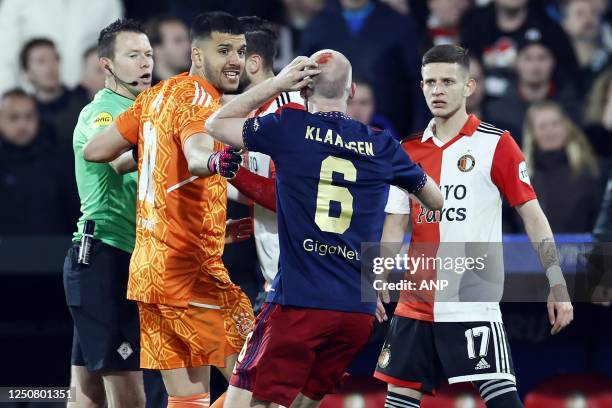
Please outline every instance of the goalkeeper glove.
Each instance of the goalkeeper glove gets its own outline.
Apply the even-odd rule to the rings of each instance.
[[[241,150],[228,146],[222,150],[214,153],[209,157],[207,165],[208,169],[212,174],[216,173],[225,178],[230,179],[234,178],[242,162]]]

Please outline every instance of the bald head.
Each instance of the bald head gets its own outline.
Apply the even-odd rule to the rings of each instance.
[[[318,64],[318,68],[322,72],[314,77],[311,87],[313,97],[317,97],[335,100],[347,100],[351,92],[352,76],[352,68],[350,63],[346,57],[341,53],[330,49],[325,49],[315,53],[310,57]]]

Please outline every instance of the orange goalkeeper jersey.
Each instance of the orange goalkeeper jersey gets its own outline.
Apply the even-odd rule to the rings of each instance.
[[[184,142],[194,134],[204,132],[204,122],[219,106],[220,93],[202,78],[182,74],[163,81],[150,89],[141,93],[130,108],[117,118],[116,125],[123,137],[131,143],[138,145],[138,178],[136,245],[131,259],[127,298],[143,302],[183,306],[192,301],[218,306],[221,302],[217,290],[232,285],[221,259],[224,245],[226,214],[226,180],[219,176],[199,177],[190,174],[183,150]],[[215,142],[215,151],[224,147],[219,143]]]

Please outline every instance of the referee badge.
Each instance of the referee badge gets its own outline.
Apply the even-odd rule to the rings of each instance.
[[[463,172],[468,172],[472,170],[474,168],[475,164],[475,159],[472,155],[468,154],[464,154],[466,155],[461,156],[458,161],[457,164],[458,169]]]
[[[382,351],[378,359],[378,366],[383,369],[387,367],[390,361],[391,355],[390,346],[385,346]]]
[[[118,347],[117,351],[121,357],[126,361],[128,357],[133,354],[133,350],[129,342],[124,342]]]
[[[95,128],[105,127],[111,124],[113,120],[113,116],[110,113],[106,112],[100,112],[96,117],[93,122],[92,127]]]

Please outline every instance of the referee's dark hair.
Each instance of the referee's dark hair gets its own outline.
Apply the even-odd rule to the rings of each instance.
[[[97,48],[99,58],[105,57],[112,60],[114,58],[115,42],[117,35],[122,32],[129,32],[146,34],[142,26],[138,21],[131,19],[118,19],[103,29],[99,34]]]
[[[256,54],[262,58],[263,68],[271,71],[273,67],[273,61],[276,54],[276,47],[277,35],[272,25],[269,21],[256,16],[239,17],[239,21],[244,29],[247,47],[247,57]]]
[[[468,50],[456,45],[446,44],[444,45],[438,45],[431,48],[423,55],[422,62],[422,66],[432,63],[457,63],[467,71],[469,72],[469,55]]]
[[[206,39],[211,37],[212,32],[224,33],[228,34],[237,35],[244,34],[244,30],[238,19],[229,13],[216,11],[217,12],[210,12],[202,13],[196,16],[191,26],[190,37],[192,42]]]

